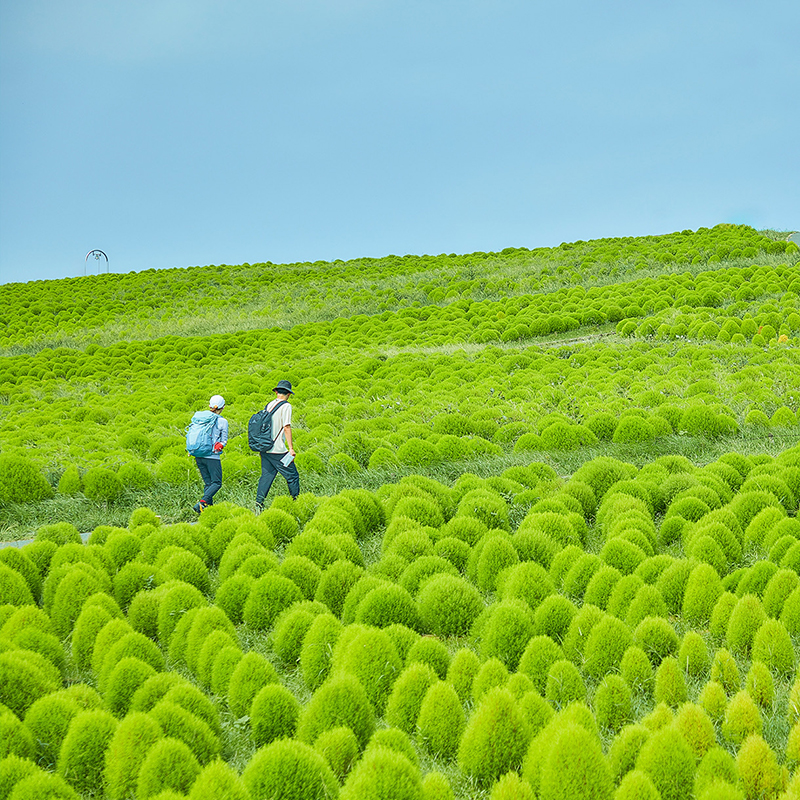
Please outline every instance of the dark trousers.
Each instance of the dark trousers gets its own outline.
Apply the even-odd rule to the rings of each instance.
[[[297,496],[300,490],[298,470],[293,460],[287,467],[280,462],[286,453],[260,453],[261,463],[261,475],[258,483],[256,503],[262,504],[270,489],[275,477],[279,473],[286,479],[289,492],[293,497]]]
[[[220,490],[222,483],[222,473],[221,460],[201,457],[196,457],[197,466],[202,478],[205,488],[202,500],[210,505],[213,504],[213,497]]]

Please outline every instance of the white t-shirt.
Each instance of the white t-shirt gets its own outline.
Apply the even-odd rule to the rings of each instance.
[[[288,452],[283,431],[283,428],[287,425],[291,425],[292,413],[292,409],[291,404],[287,401],[278,409],[272,417],[272,433],[274,444],[272,448],[266,452],[275,453],[284,453]],[[271,411],[280,401],[277,397],[267,405],[267,411]]]

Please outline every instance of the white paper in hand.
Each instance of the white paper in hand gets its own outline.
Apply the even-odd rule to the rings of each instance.
[[[281,463],[285,466],[289,466],[294,460],[294,456],[288,451],[281,459]]]

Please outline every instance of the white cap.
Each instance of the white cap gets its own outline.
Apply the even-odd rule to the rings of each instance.
[[[222,409],[225,405],[225,401],[223,397],[219,395],[215,395],[210,398],[209,404],[209,408],[214,409],[212,408]]]

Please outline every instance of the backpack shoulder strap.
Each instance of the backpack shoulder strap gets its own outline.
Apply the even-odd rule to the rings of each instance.
[[[264,411],[271,416],[276,412],[278,408],[287,403],[289,401],[281,400],[275,405],[271,411],[267,410],[268,403],[266,407],[265,405]]]

